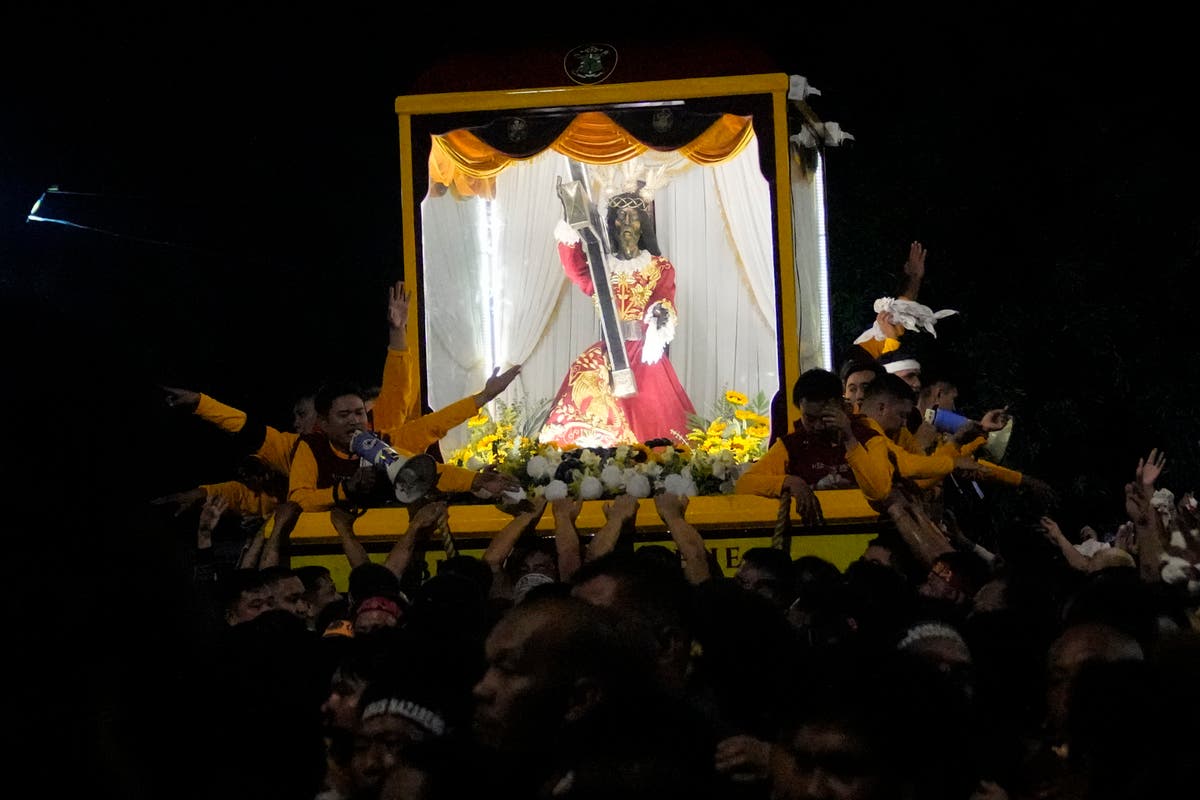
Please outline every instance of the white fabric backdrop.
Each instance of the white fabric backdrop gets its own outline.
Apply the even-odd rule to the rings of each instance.
[[[437,409],[480,389],[493,368],[522,363],[522,373],[501,399],[507,402],[523,399],[534,405],[554,395],[574,357],[601,336],[592,303],[563,274],[552,232],[563,211],[554,188],[557,175],[569,180],[565,156],[548,151],[512,166],[498,176],[495,200],[426,197],[422,205],[428,403]],[[661,249],[676,267],[679,322],[669,356],[698,413],[707,417],[726,390],[735,389],[750,396],[763,392],[768,401],[780,385],[776,323],[776,288],[769,188],[759,168],[756,138],[735,160],[713,167],[696,166],[672,154],[646,153],[644,161],[665,166],[672,180],[655,194],[656,231]],[[817,313],[808,289],[813,280],[800,275],[820,266],[811,223],[797,233],[797,290],[809,305],[802,319]],[[794,189],[794,223],[813,218],[815,195]],[[447,455],[467,441],[466,425],[452,431],[442,443]]]

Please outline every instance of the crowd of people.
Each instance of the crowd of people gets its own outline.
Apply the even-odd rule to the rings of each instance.
[[[790,392],[798,418],[737,481],[735,492],[774,497],[812,530],[822,527],[821,490],[858,487],[880,515],[878,534],[845,569],[812,555],[793,556],[786,529],[747,553],[732,576],[717,565],[687,515],[688,497],[664,492],[652,499],[673,546],[638,544],[636,497],[606,501],[602,528],[580,531],[578,498],[521,497],[501,474],[439,466],[437,494],[409,507],[409,523],[382,560],[373,559],[354,531],[362,509],[379,501],[380,470],[361,466],[349,443],[355,432],[374,430],[406,454],[422,452],[504,390],[520,368],[493,375],[480,392],[437,412],[420,413],[405,332],[409,294],[397,283],[388,298],[392,335],[379,391],[330,382],[297,407],[295,431],[280,431],[197,391],[164,386],[168,406],[205,419],[239,441],[250,459],[238,480],[195,487],[154,501],[192,529],[196,702],[213,713],[188,791],[195,797],[360,800],[487,796],[507,798],[906,798],[972,800],[1181,796],[1192,782],[1188,765],[1199,741],[1190,720],[1200,711],[1194,677],[1200,662],[1200,519],[1194,495],[1163,486],[1166,456],[1153,447],[1113,492],[1123,497],[1127,519],[1118,529],[1065,532],[1052,514],[1054,490],[1039,478],[1001,466],[1007,409],[959,415],[955,375],[926,371],[901,340],[908,333],[898,311],[934,320],[916,301],[926,252],[914,242],[898,301],[879,311],[872,336],[857,344],[837,373],[815,368],[802,373]],[[339,589],[326,567],[290,567],[288,534],[305,511],[328,511],[350,569],[348,585]],[[500,502],[512,517],[478,558],[457,552],[447,524],[449,503],[461,492]],[[1032,512],[986,534],[976,528],[965,498],[984,496],[980,486],[1023,494]],[[446,549],[433,575],[423,554],[430,548]],[[546,513],[554,520],[553,536],[535,530]]]

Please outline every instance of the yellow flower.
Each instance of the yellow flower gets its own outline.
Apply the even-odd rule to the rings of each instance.
[[[754,420],[758,415],[752,411],[745,409],[737,409],[734,413],[735,418],[744,421]]]
[[[492,435],[485,436],[480,439],[477,445],[478,450],[490,449],[495,442],[499,441],[501,437],[496,434],[490,434]]]
[[[709,426],[707,433],[710,436],[719,436],[727,428],[728,424],[719,419],[713,421]]]
[[[739,392],[732,390],[726,392],[725,397],[726,401],[733,405],[740,406],[745,406],[748,402],[748,398]]]
[[[748,428],[747,435],[761,439],[767,438],[770,434],[770,430],[769,426],[762,424],[758,424]]]
[[[467,423],[469,427],[479,427],[488,423],[490,420],[489,416],[485,410],[481,410],[478,414],[468,419]]]
[[[769,418],[758,414],[756,414],[751,418],[754,423],[758,425],[769,426],[771,422]]]

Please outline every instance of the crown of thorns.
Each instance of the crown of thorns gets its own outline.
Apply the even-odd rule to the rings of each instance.
[[[646,210],[646,203],[641,197],[635,194],[621,194],[616,196],[609,202],[609,207],[619,209],[633,208],[642,210]]]

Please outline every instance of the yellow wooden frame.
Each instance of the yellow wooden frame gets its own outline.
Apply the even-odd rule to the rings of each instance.
[[[799,331],[795,294],[790,155],[787,130],[788,76],[780,73],[627,83],[398,96],[394,102],[399,126],[402,253],[405,281],[410,286],[420,286],[416,214],[421,206],[415,184],[414,158],[428,159],[428,148],[415,146],[412,123],[417,116],[531,109],[603,107],[618,104],[759,95],[770,95],[773,148],[771,154],[775,192],[777,298],[782,344],[781,388],[792,387],[799,374]],[[791,545],[792,555],[817,554],[843,567],[861,553],[879,518],[857,489],[817,492],[827,525],[820,529],[803,529],[793,508],[791,516],[796,532]],[[780,507],[775,499],[744,495],[691,497],[687,518],[703,532],[708,543],[729,553],[767,544]],[[341,576],[345,571],[345,558],[336,554],[338,539],[326,513],[305,513],[290,537],[297,548],[292,563],[324,563]],[[450,529],[463,544],[461,552],[480,555],[479,544],[505,525],[511,518],[492,505],[460,504],[450,508]],[[355,532],[370,548],[373,558],[382,560],[387,544],[405,532],[409,516],[404,508],[370,509],[356,521]],[[650,499],[641,501],[636,522],[640,544],[671,541]],[[582,535],[588,535],[604,523],[603,501],[587,501],[576,523]],[[409,307],[409,330],[420,330],[418,299]],[[536,526],[544,535],[553,535],[553,521],[548,513]],[[435,545],[425,556],[432,564],[443,556]],[[423,337],[417,358],[425,360]],[[789,402],[789,422],[797,415]]]

